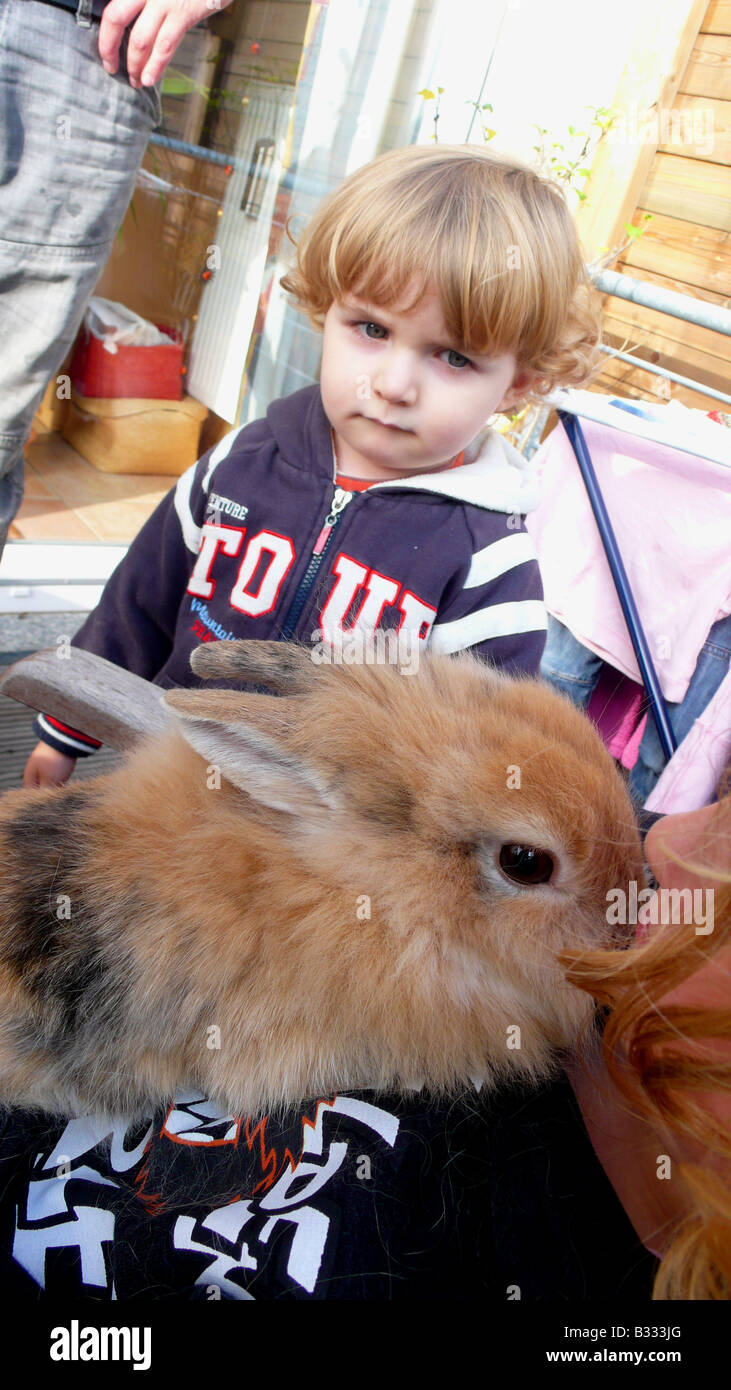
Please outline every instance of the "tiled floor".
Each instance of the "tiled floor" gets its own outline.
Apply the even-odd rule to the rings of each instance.
[[[43,542],[64,541],[130,543],[176,478],[165,475],[112,475],[98,470],[81,457],[59,433],[41,434],[26,449],[26,483],[23,503],[9,531],[9,538]],[[87,616],[82,613],[13,614],[0,618],[0,668],[28,652],[55,643],[58,631],[70,636]],[[35,712],[0,694],[0,793],[21,786],[25,763],[36,742],[32,727]],[[92,758],[78,760],[73,779],[97,776],[112,769],[120,759],[111,749],[103,749]]]
[[[9,531],[9,539],[45,541],[100,541],[129,544],[175,480],[167,475],[121,475],[104,473],[85,461],[58,432],[39,436],[26,450],[26,485],[23,503]]]

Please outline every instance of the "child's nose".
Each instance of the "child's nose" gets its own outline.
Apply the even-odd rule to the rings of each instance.
[[[416,364],[411,354],[400,350],[390,350],[381,355],[375,374],[374,386],[377,394],[393,403],[413,404],[418,394]]]

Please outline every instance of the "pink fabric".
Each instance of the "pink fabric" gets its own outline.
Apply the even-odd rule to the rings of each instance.
[[[638,743],[634,746],[634,756],[631,762],[623,761],[636,729],[644,693],[643,688],[608,666],[601,671],[587,708],[587,713],[596,726],[611,755],[629,769],[633,767],[637,757]]]
[[[627,770],[631,770],[637,761],[640,746],[646,727],[648,715],[644,714],[639,720],[629,738],[621,755],[621,763]]]
[[[666,699],[680,704],[685,696],[700,651],[714,622],[731,612],[731,470],[720,463],[708,461],[584,419],[581,424]],[[641,678],[605,554],[573,451],[561,425],[546,440],[535,456],[543,485],[543,500],[525,522],[535,544],[542,574],[548,610],[565,624],[579,641],[637,683]]]
[[[725,767],[731,753],[731,672],[730,670],[713,698],[695,722],[664,770],[645,804],[647,810],[665,814],[679,813],[698,809],[711,804]]]

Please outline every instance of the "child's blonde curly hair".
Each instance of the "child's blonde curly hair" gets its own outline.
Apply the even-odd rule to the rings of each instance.
[[[419,145],[387,151],[353,173],[321,203],[299,239],[296,264],[280,282],[318,328],[333,302],[352,292],[377,307],[398,304],[413,290],[404,310],[415,306],[428,284],[437,287],[445,325],[452,338],[470,352],[487,355],[514,354],[518,368],[537,375],[529,394],[537,399],[557,386],[583,385],[601,369],[598,297],[587,275],[577,233],[560,187],[524,166],[474,145]]]

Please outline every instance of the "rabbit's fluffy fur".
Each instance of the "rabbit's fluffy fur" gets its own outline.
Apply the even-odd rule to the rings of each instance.
[[[306,648],[286,643],[225,641],[200,646],[191,661],[197,675],[273,693],[218,688],[170,691],[163,698],[178,717],[170,731],[139,743],[120,768],[91,782],[38,792],[10,791],[0,803],[0,1102],[65,1112],[89,1109],[139,1115],[183,1087],[196,1086],[235,1114],[258,1113],[339,1089],[428,1087],[439,1093],[475,1080],[546,1076],[592,1018],[591,1000],[568,984],[555,957],[565,947],[595,946],[611,939],[605,916],[607,890],[645,881],[639,836],[621,777],[589,721],[539,681],[507,679],[469,655],[422,655],[418,673],[406,676],[390,665],[317,665]],[[516,843],[549,851],[556,865],[551,882],[525,887],[511,881],[497,863],[501,847]]]

